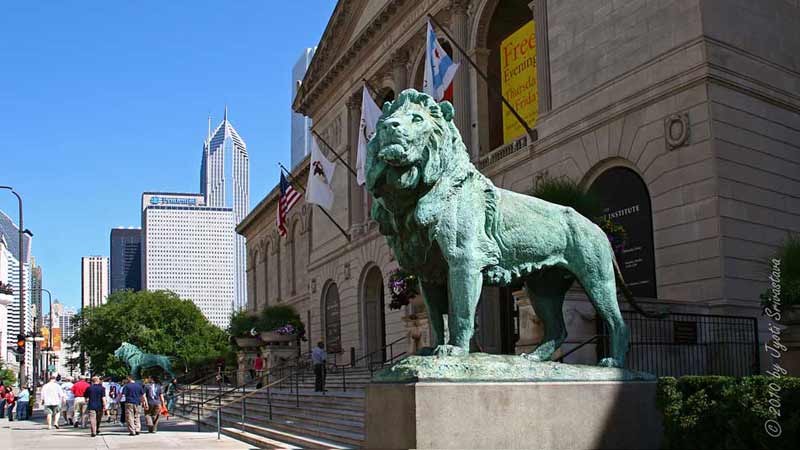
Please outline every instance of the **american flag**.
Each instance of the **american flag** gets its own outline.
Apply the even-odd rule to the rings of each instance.
[[[287,237],[286,220],[286,216],[288,212],[297,202],[302,197],[286,179],[283,173],[281,173],[280,182],[280,194],[277,213],[277,225],[279,233],[282,237]]]

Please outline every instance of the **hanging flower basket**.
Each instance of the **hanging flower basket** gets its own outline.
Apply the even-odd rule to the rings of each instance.
[[[398,269],[391,273],[388,282],[388,287],[392,300],[388,307],[393,310],[398,310],[407,305],[416,297],[422,300],[420,293],[418,280],[416,276],[402,269]]]
[[[606,234],[616,257],[620,258],[624,252],[627,239],[627,233],[624,227],[614,222],[609,217],[598,217],[594,219],[598,225]]]
[[[296,340],[298,337],[297,330],[292,324],[287,324],[274,330],[266,332],[261,332],[260,336],[262,341],[266,343],[277,342],[290,342]]]

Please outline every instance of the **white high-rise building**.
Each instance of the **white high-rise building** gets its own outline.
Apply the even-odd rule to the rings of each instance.
[[[311,129],[312,123],[311,118],[303,115],[292,110],[291,115],[291,166],[292,170],[310,154],[312,141]],[[302,82],[316,50],[316,46],[312,48],[306,48],[302,53],[292,69],[292,91],[291,101],[293,101]]]
[[[142,249],[143,273],[142,287],[148,290],[168,290],[195,303],[210,322],[223,328],[227,328],[234,305],[235,294],[234,215],[232,208],[206,206],[204,194],[163,193],[147,192],[142,195]]]
[[[10,287],[13,291],[13,300],[5,307],[6,317],[5,332],[2,337],[7,344],[5,353],[1,356],[6,362],[13,363],[14,359],[9,356],[9,351],[16,348],[16,338],[19,333],[28,333],[32,331],[33,319],[30,299],[31,277],[30,253],[31,247],[31,236],[25,232],[23,236],[24,255],[23,274],[25,281],[25,292],[20,292],[19,267],[19,228],[4,211],[0,211],[0,238],[5,241],[0,256],[4,258],[3,268],[5,273],[3,278],[4,284]],[[32,359],[31,344],[28,342],[25,362],[27,370],[27,376],[30,376],[32,368]],[[21,295],[24,295],[25,303],[25,312],[22,325],[20,321],[20,311]]]
[[[109,292],[109,262],[108,257],[102,256],[86,256],[81,258],[82,284],[82,293],[81,302],[82,308],[88,308],[100,306],[106,303]]]
[[[249,212],[249,162],[246,144],[228,120],[226,106],[223,121],[211,133],[209,117],[209,133],[203,147],[200,188],[207,207],[218,208],[231,208],[235,225],[241,222]],[[231,228],[231,237],[234,247],[234,280],[235,286],[234,309],[243,309],[246,305],[246,254],[245,239]]]

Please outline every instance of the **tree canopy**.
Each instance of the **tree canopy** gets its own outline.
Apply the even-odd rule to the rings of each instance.
[[[230,352],[228,335],[225,331],[210,323],[190,300],[182,300],[176,294],[166,291],[118,291],[110,295],[106,304],[92,308],[87,308],[74,317],[76,331],[70,342],[78,352],[86,353],[93,372],[108,375],[123,375],[127,373],[127,367],[113,355],[122,342],[128,342],[137,346],[144,352],[170,356],[173,360],[173,367],[176,372],[210,363],[221,357],[228,357]]]

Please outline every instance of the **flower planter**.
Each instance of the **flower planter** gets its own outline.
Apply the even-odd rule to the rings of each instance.
[[[243,348],[248,348],[257,347],[259,343],[258,339],[254,337],[236,337],[235,340],[238,347]]]
[[[260,333],[261,341],[265,343],[273,343],[291,342],[297,339],[297,335],[283,335],[274,331],[262,332]]]

